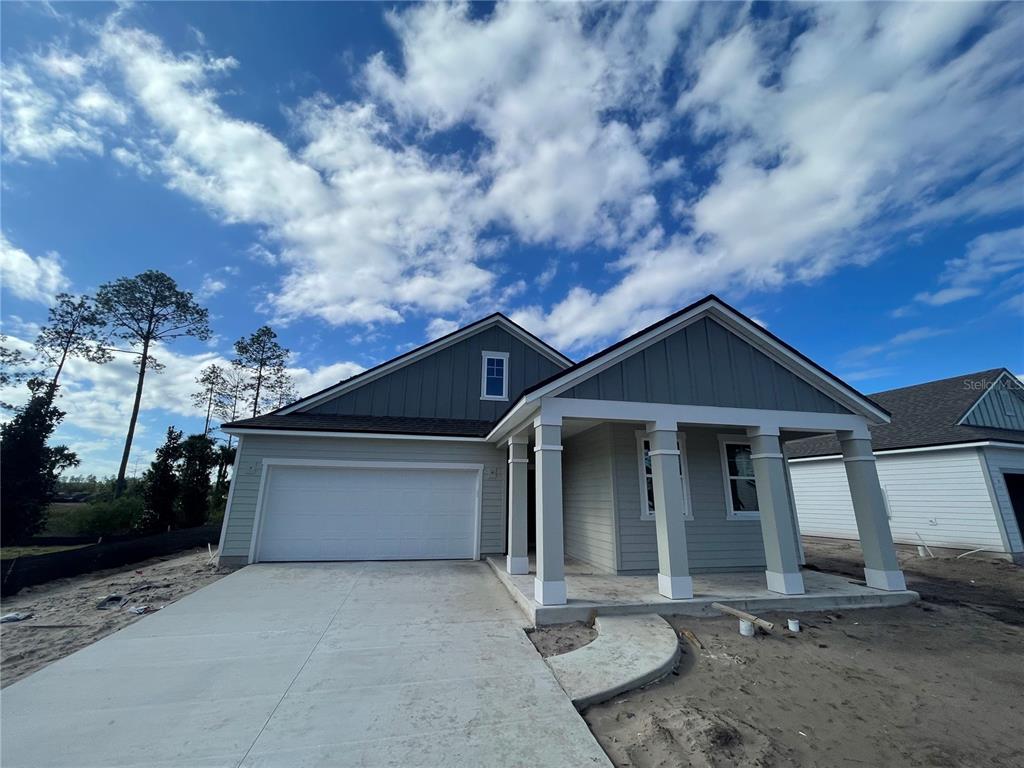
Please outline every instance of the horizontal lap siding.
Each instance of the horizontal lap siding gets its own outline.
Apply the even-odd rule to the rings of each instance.
[[[919,545],[918,533],[930,546],[970,549],[982,547],[1003,550],[1003,545],[980,459],[975,449],[965,449],[878,456],[876,462],[880,481],[887,499],[894,542]],[[840,458],[808,462],[791,462],[790,466],[801,534],[854,539],[859,537],[844,466]]]
[[[765,565],[763,541],[759,521],[728,520],[722,470],[717,435],[728,430],[684,429],[691,504],[694,520],[685,522],[691,572],[703,572],[760,569]],[[612,428],[614,451],[616,504],[620,555],[619,572],[654,572],[658,567],[655,521],[641,519],[641,491],[635,432],[639,427],[617,425]]]
[[[505,528],[505,480],[507,467],[504,452],[486,443],[468,443],[441,441],[394,440],[362,438],[314,438],[250,435],[243,438],[224,540],[221,544],[221,554],[227,557],[248,556],[264,459],[309,459],[329,461],[412,461],[428,463],[467,463],[484,465],[481,516],[481,555],[504,552]],[[494,477],[488,478],[488,468],[494,469]]]
[[[1024,449],[983,448],[984,455],[990,475],[993,492],[996,498],[1011,552],[1024,552],[1024,543],[1020,529],[1016,520],[1003,474],[1005,472],[1024,473]]]
[[[611,482],[610,427],[601,426],[565,440],[563,452],[563,514],[565,555],[590,564],[602,572],[615,573],[615,537]]]

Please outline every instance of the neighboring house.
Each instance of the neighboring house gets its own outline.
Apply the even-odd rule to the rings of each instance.
[[[892,413],[892,423],[871,426],[877,468],[888,505],[889,523],[896,543],[969,550],[983,549],[1024,563],[1024,385],[1007,370],[999,368],[874,394],[870,397]],[[791,444],[787,449],[802,534],[856,539],[857,531],[837,442],[830,438],[813,438]]]
[[[544,605],[566,602],[564,562],[568,556],[608,574],[658,574],[659,592],[672,599],[692,598],[691,573],[752,570],[765,571],[769,590],[786,594],[803,593],[799,539],[782,444],[821,433],[838,434],[847,455],[848,480],[857,512],[869,586],[887,590],[904,590],[873,461],[868,427],[889,421],[884,409],[712,295],[576,364],[499,313],[490,316],[277,411],[223,427],[241,439],[221,538],[220,561],[228,565],[263,561],[466,558],[505,554],[509,573],[530,573],[529,549],[536,548],[536,599]]]

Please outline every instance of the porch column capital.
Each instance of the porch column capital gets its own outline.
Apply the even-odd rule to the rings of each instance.
[[[674,434],[679,431],[678,423],[674,421],[658,420],[660,421],[647,422],[645,426],[648,433],[657,432],[670,432]]]
[[[507,442],[509,446],[514,445],[528,445],[529,441],[529,434],[519,434],[510,436]]]
[[[542,408],[541,412],[534,418],[533,425],[535,429],[546,426],[557,427],[561,427],[562,423],[562,418],[561,414],[553,413]]]
[[[762,425],[760,426],[750,427],[746,429],[747,436],[752,438],[757,437],[779,437],[780,433],[779,427],[776,425]]]

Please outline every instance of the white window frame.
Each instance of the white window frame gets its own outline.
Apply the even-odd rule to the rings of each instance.
[[[487,351],[482,351],[481,386],[481,400],[502,401],[508,401],[509,365],[509,353],[505,352]],[[503,387],[501,396],[487,395],[487,364],[489,359],[501,359],[503,362]]]
[[[721,467],[724,487],[726,511],[726,519],[731,520],[760,520],[760,510],[742,510],[738,511],[733,508],[731,485],[731,476],[729,472],[728,461],[726,446],[730,444],[737,445],[745,445],[752,448],[752,443],[750,439],[740,435],[723,434],[718,436]]]
[[[643,430],[636,430],[636,450],[640,489],[640,520],[651,521],[655,520],[655,512],[649,509],[649,502],[647,494],[647,476],[643,445],[645,441],[649,442],[649,437],[647,432]],[[686,445],[684,433],[677,433],[677,447],[679,452],[680,477],[682,486],[683,516],[683,521],[690,521],[694,520],[692,504],[690,497],[690,485],[688,475],[688,463],[686,459]]]

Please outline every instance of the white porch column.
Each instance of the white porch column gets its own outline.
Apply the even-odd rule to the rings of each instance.
[[[509,452],[508,520],[507,573],[514,575],[529,573],[529,564],[527,544],[528,528],[528,436],[522,435],[510,438],[508,446]]]
[[[650,447],[659,566],[658,585],[660,594],[671,599],[688,599],[693,597],[693,585],[688,566],[688,555],[685,525],[682,513],[683,507],[682,488],[679,470],[679,450],[677,446],[677,424],[648,424],[648,439]]]
[[[551,419],[546,422],[542,415],[535,423],[536,523],[536,560],[535,601],[543,605],[565,604],[567,599],[564,569],[561,419]]]
[[[882,590],[893,591],[906,590],[906,584],[896,556],[883,495],[879,481],[870,438],[853,432],[842,431],[836,433],[841,445],[846,472],[864,557],[866,582],[868,586]]]
[[[796,537],[795,511],[792,506],[786,480],[786,469],[777,428],[760,427],[748,429],[748,435],[751,440],[751,457],[753,462],[760,519],[766,559],[767,590],[783,594],[803,594],[805,590],[799,566],[799,554]]]

